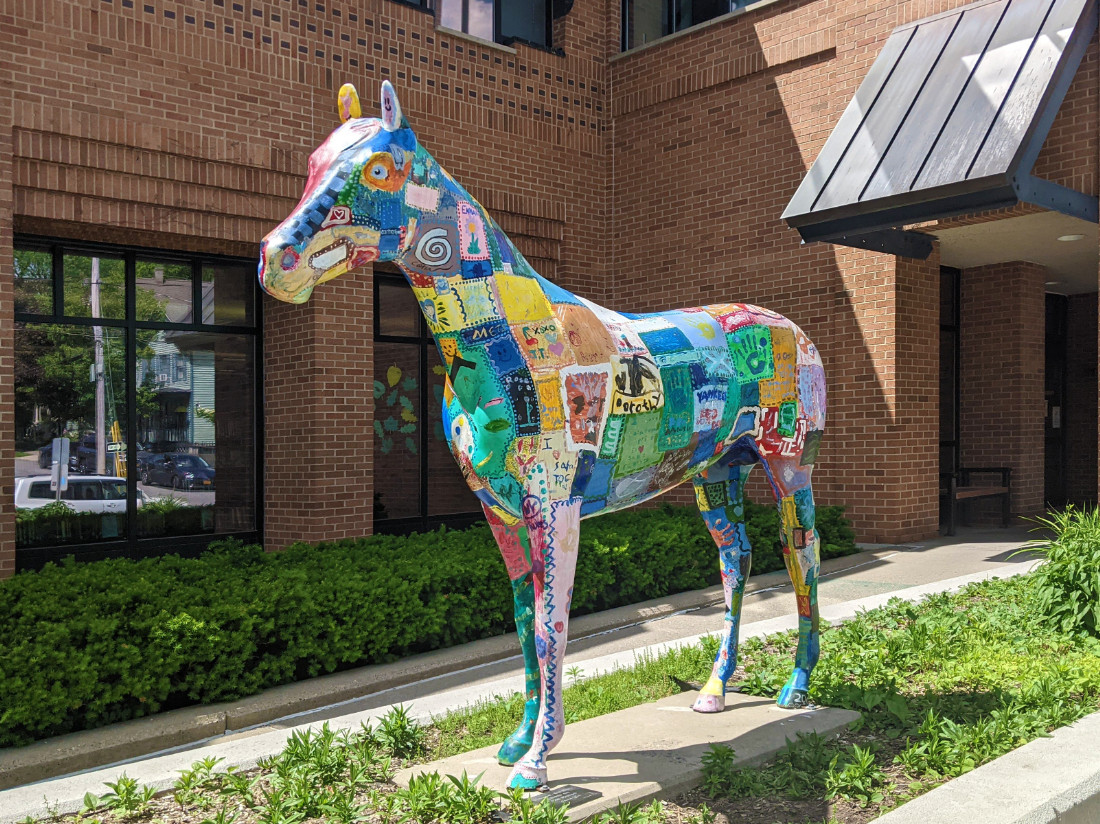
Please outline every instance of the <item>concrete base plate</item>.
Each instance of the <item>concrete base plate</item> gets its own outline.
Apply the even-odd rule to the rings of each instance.
[[[762,762],[780,751],[798,732],[834,735],[858,717],[858,712],[827,708],[794,711],[777,708],[773,700],[730,694],[724,713],[705,715],[691,711],[697,692],[688,692],[567,726],[564,738],[548,759],[550,794],[532,794],[532,799],[548,798],[571,805],[570,820],[580,820],[625,803],[646,801],[659,796],[670,798],[701,783],[701,757],[713,743],[722,743],[734,748],[740,765]],[[394,780],[405,787],[413,774],[433,771],[458,776],[464,771],[471,777],[483,772],[481,783],[503,792],[511,769],[497,764],[495,756],[498,745],[480,749],[399,772]]]

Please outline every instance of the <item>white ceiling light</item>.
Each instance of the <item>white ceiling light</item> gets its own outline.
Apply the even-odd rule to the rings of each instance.
[[[1082,234],[1067,234],[1067,235],[1058,236],[1057,240],[1061,242],[1068,242],[1077,241],[1083,239],[1084,235]]]

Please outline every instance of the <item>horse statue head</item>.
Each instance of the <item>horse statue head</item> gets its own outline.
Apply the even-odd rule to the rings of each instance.
[[[315,286],[369,262],[393,260],[411,235],[416,213],[405,205],[405,191],[413,171],[418,149],[417,139],[402,114],[400,104],[389,80],[382,83],[381,118],[363,117],[357,92],[350,83],[341,87],[338,99],[341,124],[310,156],[304,194],[292,213],[262,240],[259,279],[264,290],[277,299],[293,303],[305,303]],[[431,164],[431,174],[439,174],[437,165]]]

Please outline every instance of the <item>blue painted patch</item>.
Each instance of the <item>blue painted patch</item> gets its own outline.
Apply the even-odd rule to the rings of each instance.
[[[581,301],[574,295],[540,276],[536,275],[536,279],[539,283],[547,297],[553,304],[560,304],[583,305]]]
[[[688,351],[693,348],[686,335],[678,329],[674,327],[672,328],[655,330],[638,333],[640,337],[650,351],[654,355]]]
[[[757,416],[755,412],[746,410],[741,412],[736,421],[730,433],[732,438],[736,439],[755,430],[757,423]]]
[[[461,262],[461,274],[464,279],[478,279],[485,278],[492,274],[490,261],[484,260],[467,260],[463,259]]]
[[[750,436],[744,436],[738,440],[725,451],[722,463],[732,466],[743,466],[757,463],[760,459],[755,444]]]
[[[583,517],[600,512],[605,508],[606,504],[605,500],[601,498],[602,499],[588,500],[584,501],[581,506],[580,511],[581,516]]]
[[[586,500],[593,500],[598,499],[602,502],[609,492],[611,479],[614,468],[614,460],[601,460],[596,462],[590,471],[590,476],[584,493]],[[589,450],[582,450],[583,453]]]
[[[702,365],[697,363],[688,364],[690,371],[692,387],[697,390],[709,386],[719,386],[720,384],[716,383],[714,379],[707,375],[706,371]]]
[[[526,365],[515,339],[510,336],[501,336],[489,339],[486,348],[493,369],[499,374],[506,374],[518,370]]]
[[[506,236],[497,228],[493,225],[492,230],[492,238],[496,241],[495,245],[501,262],[512,264],[515,259],[512,253],[511,245]]]
[[[794,492],[793,496],[795,501],[796,515],[800,524],[806,528],[811,528],[815,522],[815,512],[811,488],[807,487]]]
[[[391,229],[396,228],[403,223],[403,210],[402,212],[403,201],[395,197],[388,197],[377,201],[377,212],[378,218],[383,227]]]
[[[585,449],[578,453],[576,469],[570,495],[571,498],[583,497],[591,479],[596,460],[595,452]]]
[[[400,236],[398,232],[388,230],[382,232],[379,241],[379,251],[380,255],[396,255],[400,248]]]
[[[741,406],[759,406],[760,402],[759,384],[753,380],[749,382],[741,385]]]
[[[713,457],[716,445],[717,432],[712,430],[700,435],[699,441],[693,454],[691,460],[691,464],[702,463]]]

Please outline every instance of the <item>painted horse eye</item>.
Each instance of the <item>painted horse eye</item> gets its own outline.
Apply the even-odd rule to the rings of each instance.
[[[370,168],[370,173],[373,178],[377,180],[385,180],[388,176],[388,170],[381,164],[376,164]]]

